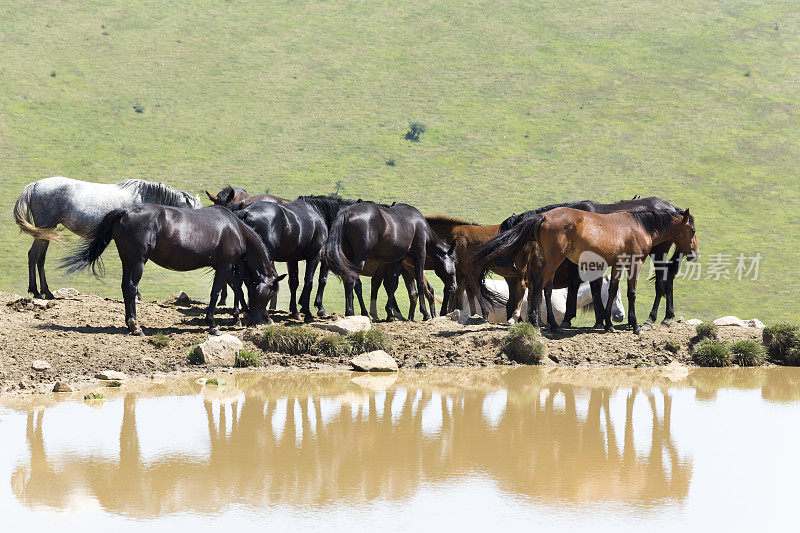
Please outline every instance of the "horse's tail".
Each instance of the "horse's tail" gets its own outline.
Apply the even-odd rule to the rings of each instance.
[[[349,277],[358,279],[359,273],[351,261],[349,260],[344,252],[344,243],[345,235],[344,228],[346,221],[346,214],[341,213],[334,221],[330,228],[328,236],[322,250],[322,258],[333,273],[342,278]]]
[[[504,297],[499,293],[488,287],[485,282],[488,271],[487,269],[481,270],[479,287],[480,291],[480,297],[491,307],[505,307],[507,303],[508,299]]]
[[[91,266],[93,274],[101,277],[104,273],[101,256],[112,239],[113,228],[115,223],[126,213],[126,209],[117,209],[108,213],[103,219],[87,236],[73,253],[63,258],[60,262],[60,268],[66,269],[69,274],[81,271]]]
[[[36,182],[27,185],[19,196],[15,204],[13,211],[14,218],[21,231],[32,236],[37,239],[60,242],[66,241],[66,238],[59,231],[54,228],[40,228],[32,224],[32,218],[30,212],[30,208],[31,200]]]
[[[544,215],[535,215],[499,234],[477,248],[472,257],[473,262],[479,265],[484,265],[484,270],[492,262],[500,259],[509,264],[522,248],[532,240],[538,240],[540,227],[544,219]]]

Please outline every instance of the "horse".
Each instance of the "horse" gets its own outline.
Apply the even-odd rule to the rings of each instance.
[[[226,185],[216,196],[211,194],[206,190],[205,192],[208,197],[215,205],[219,205],[230,208],[241,209],[255,202],[263,201],[277,203],[289,203],[291,200],[268,194],[261,194],[250,196],[245,189]]]
[[[551,298],[554,315],[557,321],[563,320],[567,309],[567,289],[554,289]],[[593,298],[589,283],[582,283],[577,293],[577,307],[585,312],[593,307]],[[508,297],[509,291],[508,285],[503,280],[487,279],[483,282],[492,290],[503,297]],[[620,322],[624,319],[625,311],[619,291],[612,305],[612,321]],[[494,323],[505,323],[507,319],[505,307],[498,306],[490,308],[487,320]],[[610,275],[604,274],[602,285],[602,292],[603,304],[607,304],[610,285]],[[463,312],[471,312],[469,303],[465,294],[458,302],[458,308]],[[527,316],[528,305],[527,300],[527,290],[520,309],[523,315]],[[546,316],[546,310],[543,300],[539,310],[540,317]]]
[[[54,295],[50,292],[46,279],[44,265],[50,241],[65,241],[64,236],[55,229],[59,223],[80,237],[86,237],[103,219],[108,212],[142,203],[151,203],[198,209],[202,207],[199,198],[165,184],[135,179],[129,179],[113,184],[101,184],[60,177],[51,177],[28,184],[16,200],[13,213],[16,222],[22,231],[32,236],[34,240],[28,254],[29,282],[28,292],[36,298],[52,299]],[[40,285],[37,289],[36,270],[38,266]]]
[[[294,201],[284,204],[262,201],[253,203],[233,213],[253,229],[265,245],[272,261],[286,261],[289,273],[290,301],[290,312],[293,318],[300,319],[300,314],[297,309],[296,294],[299,284],[298,263],[305,260],[304,286],[300,297],[300,306],[306,322],[311,322],[313,318],[309,306],[314,274],[321,259],[321,249],[328,236],[329,228],[340,211],[357,201],[323,196],[302,196]],[[322,302],[328,271],[326,264],[321,265],[317,294],[315,301],[319,316],[328,316]]]
[[[496,247],[486,258],[513,257],[521,247],[532,241],[537,242],[541,257],[541,268],[529,270],[529,304],[528,319],[538,327],[539,323],[538,311],[541,301],[541,292],[544,288],[548,324],[552,332],[560,331],[552,312],[551,297],[554,276],[560,265],[567,259],[576,264],[598,263],[603,266],[592,270],[605,270],[606,264],[611,266],[611,285],[603,322],[607,331],[613,331],[611,320],[611,303],[616,296],[623,268],[628,272],[628,325],[637,335],[642,331],[636,320],[635,307],[636,286],[642,262],[656,244],[673,242],[680,253],[686,255],[688,261],[694,261],[699,257],[694,220],[688,209],[677,214],[664,211],[621,211],[609,214],[599,214],[566,207],[560,207],[530,217],[506,232],[503,245]],[[600,301],[599,295],[595,292],[595,301]]]
[[[456,285],[456,269],[455,242],[448,245],[435,234],[419,211],[410,205],[399,203],[391,206],[361,201],[341,211],[332,225],[328,239],[323,248],[323,258],[331,269],[343,279],[345,285],[346,315],[354,315],[353,291],[368,259],[392,265],[392,274],[386,289],[393,306],[397,307],[394,296],[403,259],[409,258],[413,261],[417,290],[420,294],[425,288],[424,268],[427,260],[445,284],[443,299],[445,310]],[[420,310],[424,321],[432,318],[426,307],[424,299],[420,299]]]
[[[392,277],[394,273],[394,266],[390,264],[384,264],[368,260],[360,274],[371,277],[371,288],[369,316],[375,320],[379,319],[377,311],[377,296],[380,288],[383,284],[388,296],[392,282]],[[406,258],[403,262],[399,273],[403,280],[409,295],[409,304],[408,321],[414,321],[419,295],[416,286],[414,274],[414,263]],[[387,302],[385,309],[387,313],[387,320],[391,321],[395,319],[405,320],[396,304],[396,300],[390,298]],[[433,290],[425,275],[424,277],[425,290],[423,297],[427,300],[431,314],[435,315],[435,306],[436,298]],[[360,278],[354,287],[363,314],[367,314],[364,305]],[[432,269],[431,262],[426,261],[426,270]]]
[[[642,198],[637,195],[633,199],[607,204],[587,200],[550,205],[509,217],[500,224],[500,233],[504,232],[524,220],[557,207],[569,207],[590,212],[605,214],[621,211],[636,211],[657,210],[675,214],[682,213],[681,209],[658,197],[648,197]],[[656,292],[653,305],[647,320],[642,326],[650,327],[657,319],[661,298],[664,297],[666,302],[665,316],[662,325],[669,325],[671,319],[675,317],[673,293],[674,278],[679,270],[682,256],[678,250],[668,259],[669,252],[672,245],[671,241],[655,245],[650,254],[656,272],[653,278]],[[575,295],[579,281],[576,267],[571,263],[567,263],[569,282],[567,312],[564,325],[568,327],[576,312]]]
[[[146,263],[149,259],[161,267],[178,271],[189,271],[207,267],[213,268],[215,273],[206,320],[212,334],[219,334],[214,317],[217,299],[220,291],[230,277],[233,265],[241,265],[249,295],[248,322],[253,325],[259,323],[266,310],[267,301],[277,289],[278,283],[285,275],[278,276],[262,242],[252,230],[226,208],[215,206],[195,210],[147,204],[110,211],[89,234],[79,249],[62,260],[62,267],[72,274],[91,266],[94,275],[103,275],[101,255],[113,238],[122,263],[122,290],[125,306],[125,321],[130,332],[135,335],[143,335],[136,316],[136,292]],[[244,300],[239,285],[237,297]]]

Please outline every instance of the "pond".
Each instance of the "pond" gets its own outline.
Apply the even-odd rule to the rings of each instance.
[[[521,367],[509,369],[439,369],[387,375],[289,371],[220,375],[221,386],[201,385],[195,376],[163,380],[132,381],[120,389],[105,389],[107,400],[85,403],[81,394],[2,398],[0,402],[0,510],[3,522],[30,529],[139,531],[144,523],[151,531],[243,529],[346,531],[361,530],[495,530],[499,527],[538,527],[624,531],[651,528],[779,529],[795,519],[800,453],[800,369],[780,368],[672,371],[601,368],[586,369]]]

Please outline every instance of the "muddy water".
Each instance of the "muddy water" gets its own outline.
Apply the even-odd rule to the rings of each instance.
[[[494,530],[501,527],[619,530],[708,528],[737,530],[786,528],[796,517],[796,489],[800,468],[800,374],[797,369],[695,370],[686,375],[656,371],[517,368],[500,370],[441,370],[384,375],[277,373],[226,375],[224,387],[200,386],[193,378],[132,383],[109,393],[106,402],[87,405],[79,398],[4,398],[0,410],[0,513],[3,523],[38,530],[55,526],[60,531],[92,529],[150,531],[246,529],[346,531],[359,530]]]

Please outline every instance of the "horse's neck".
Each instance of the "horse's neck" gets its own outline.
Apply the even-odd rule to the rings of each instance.
[[[265,276],[269,269],[271,261],[267,254],[263,244],[255,233],[248,227],[244,223],[240,221],[245,240],[246,249],[245,254],[246,262],[251,273],[258,274]]]

